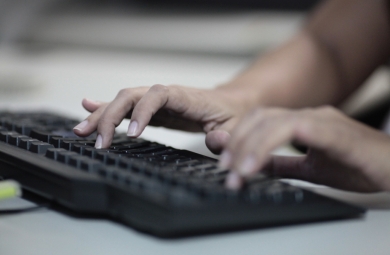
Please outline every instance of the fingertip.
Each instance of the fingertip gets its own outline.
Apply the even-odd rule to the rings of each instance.
[[[92,124],[87,119],[81,122],[73,128],[73,132],[77,135],[83,137],[90,135],[94,130],[94,128]]]
[[[218,162],[219,167],[223,169],[227,169],[229,168],[231,163],[232,157],[231,153],[229,151],[225,150],[221,155],[219,160],[219,164]]]
[[[83,98],[82,102],[82,106],[87,110],[90,112],[94,112],[96,110],[100,107],[102,103],[91,99],[85,98]]]
[[[103,140],[101,135],[99,134],[96,139],[95,146],[96,149],[101,149],[102,147]]]
[[[136,137],[138,133],[139,129],[139,125],[137,121],[133,120],[131,121],[130,122],[129,127],[127,132],[127,136],[132,137]]]
[[[205,140],[206,145],[210,151],[214,153],[215,154],[219,154],[227,144],[230,138],[230,134],[226,131],[222,130],[214,130],[207,133]]]
[[[237,173],[235,172],[230,172],[226,178],[226,180],[225,184],[226,188],[233,190],[236,190],[240,189],[243,183],[242,177]]]
[[[88,120],[85,120],[83,121],[77,125],[72,129],[75,131],[77,131],[82,133],[85,128],[86,128],[88,124]]]
[[[111,144],[112,140],[109,136],[105,136],[100,134],[98,134],[96,138],[95,144],[95,148],[98,149],[109,148]]]
[[[241,176],[248,176],[252,175],[256,172],[257,168],[256,167],[256,163],[257,163],[255,158],[253,155],[249,155],[244,158],[244,160],[238,165],[238,169],[237,169]]]

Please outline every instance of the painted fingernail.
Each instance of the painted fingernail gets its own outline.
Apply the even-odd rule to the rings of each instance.
[[[95,148],[100,149],[102,148],[102,136],[99,134],[96,139]]]
[[[232,189],[235,190],[239,189],[242,185],[242,180],[240,176],[236,173],[235,172],[230,172],[226,178],[226,182],[225,184],[228,189]]]
[[[221,168],[225,168],[225,169],[229,167],[231,162],[231,154],[230,152],[225,150],[221,155],[219,161],[219,167]]]
[[[251,156],[247,156],[241,164],[238,169],[238,172],[243,176],[249,175],[253,173],[255,170],[255,168],[256,162],[254,157],[250,155]]]
[[[130,136],[135,136],[138,128],[138,122],[136,121],[131,121],[128,129],[127,135]]]
[[[75,130],[82,131],[88,124],[88,120],[85,120],[83,121],[73,128],[73,130]]]

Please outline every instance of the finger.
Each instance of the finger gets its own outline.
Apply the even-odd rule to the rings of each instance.
[[[103,105],[105,103],[97,101],[86,98],[85,97],[82,101],[82,105],[87,111],[92,112],[96,111],[99,107]]]
[[[122,121],[127,115],[128,113],[135,105],[140,99],[145,92],[146,88],[141,88],[133,89],[127,88],[120,91],[112,102],[108,104],[104,111],[100,116],[97,127],[98,137],[95,147],[100,148],[108,148],[111,144],[115,129]]]
[[[173,86],[169,87],[162,85],[153,85],[148,91],[139,101],[134,108],[128,130],[128,136],[135,137],[139,136],[148,124],[155,113],[162,108],[166,110],[170,110],[181,114],[185,112],[189,107],[190,101],[187,95],[184,91],[174,87]],[[171,124],[167,123],[165,124],[168,126]]]
[[[230,138],[230,134],[226,131],[222,130],[215,130],[208,133],[207,134],[205,140],[206,141],[206,145],[210,151],[214,153],[215,154],[219,154],[222,150],[227,144]]]
[[[256,120],[260,121],[263,116],[259,109],[256,109],[249,114],[245,115],[238,123],[231,133],[231,136],[228,143],[223,150],[219,159],[219,168],[231,169],[232,165],[232,156],[235,151],[235,147],[248,135],[253,127],[252,123]],[[234,178],[236,177],[231,177]]]
[[[278,117],[273,117],[262,122],[258,125],[255,123],[251,131],[251,135],[240,141],[239,145],[234,148],[231,165],[231,169],[238,172],[242,176],[251,176],[261,169],[270,158],[273,151],[279,147],[291,141],[293,132],[292,132],[294,124],[286,120],[286,115],[284,114]]]
[[[83,121],[73,128],[74,133],[79,136],[87,136],[94,132],[97,128],[99,120],[101,116],[108,104],[106,103],[101,103],[100,107],[95,110]]]
[[[299,180],[312,181],[311,175],[307,168],[304,167],[304,163],[306,159],[306,156],[272,156],[265,166],[261,170],[261,172],[268,176],[284,178],[299,179]],[[230,172],[226,179],[225,186],[229,189],[236,190],[242,187],[245,181],[245,178],[235,172]]]
[[[298,179],[308,181],[313,181],[311,176],[309,168],[305,167],[304,163],[307,157],[308,156],[272,156],[265,166],[260,170],[265,174],[269,176],[274,176],[284,178]]]
[[[225,185],[228,189],[235,190],[237,190],[241,188],[244,182],[243,177],[241,177],[238,173],[234,172],[230,172],[227,176],[226,178]]]
[[[256,109],[256,110],[245,116],[235,128],[232,133],[232,136],[228,144],[225,149],[221,155],[220,160],[220,168],[233,168],[232,160],[234,155],[236,162],[241,156],[241,151],[243,144],[249,142],[246,140],[251,139],[256,141],[253,137],[254,134],[258,133],[258,129],[268,120],[273,116],[283,114],[286,110],[276,109],[271,110],[261,109]],[[247,163],[252,164],[254,160],[248,160]]]
[[[324,151],[330,151],[337,154],[349,151],[352,142],[357,139],[350,139],[350,131],[345,121],[340,121],[340,113],[332,107],[322,107],[317,110],[311,111],[306,114],[301,116],[299,121],[296,126],[294,132],[294,137],[297,142],[304,144],[310,147]]]

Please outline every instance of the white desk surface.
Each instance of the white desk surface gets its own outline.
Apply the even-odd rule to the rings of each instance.
[[[198,254],[328,254],[390,254],[390,194],[386,193],[366,195],[338,191],[318,186],[309,186],[315,191],[369,208],[365,216],[358,219],[290,226],[186,238],[175,240],[163,240],[137,232],[126,226],[103,219],[79,219],[46,209],[16,215],[0,216],[0,255],[93,254]],[[24,54],[7,50],[0,50],[0,108],[19,109],[44,109],[57,111],[83,119],[86,115],[80,104],[82,98],[87,97],[99,100],[111,100],[120,88],[160,83],[165,84],[173,83],[208,88],[227,80],[250,62],[248,58],[184,55],[173,55],[120,52],[101,52],[74,50],[55,50]],[[204,135],[165,130],[160,128],[149,128],[143,136],[148,139],[210,155],[204,145]],[[30,205],[28,201],[18,198],[0,202],[0,208],[10,208]],[[126,129],[126,123],[120,129]]]

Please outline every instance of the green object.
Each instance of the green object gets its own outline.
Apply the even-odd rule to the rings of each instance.
[[[8,181],[0,181],[0,200],[1,200],[18,196],[21,196],[21,189],[19,183],[15,182],[17,181],[10,180],[6,180]]]

